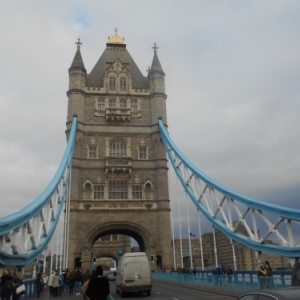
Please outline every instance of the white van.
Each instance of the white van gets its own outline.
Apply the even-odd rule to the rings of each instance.
[[[132,253],[125,253],[121,258],[118,263],[116,283],[116,292],[121,294],[122,298],[126,292],[146,292],[147,296],[151,296],[152,282],[152,278],[149,260],[145,252],[134,252]]]

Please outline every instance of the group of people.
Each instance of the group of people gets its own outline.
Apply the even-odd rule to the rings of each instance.
[[[19,299],[21,295],[18,291],[17,288],[24,284],[23,283],[23,282],[19,274],[20,273],[15,273],[12,275],[7,271],[9,270],[3,269],[0,283],[1,291],[1,300],[10,300],[10,299],[12,295],[12,300],[19,300]]]
[[[101,300],[102,296],[99,299],[99,295],[102,295],[104,300],[110,294],[109,282],[105,276],[103,276],[103,270],[101,266],[98,266],[95,271],[91,274],[89,270],[85,271],[78,268],[71,270],[67,269],[60,274],[55,270],[48,276],[45,274],[42,275],[39,273],[36,279],[36,289],[37,297],[40,297],[43,291],[48,288],[50,295],[54,297],[61,296],[63,292],[67,292],[72,297],[75,293],[77,297],[82,292],[84,300]],[[12,300],[18,300],[17,298]],[[5,300],[10,300],[8,299],[2,299]]]
[[[40,297],[43,291],[49,290],[49,294],[54,297],[61,296],[63,292],[67,292],[71,295],[79,295],[81,287],[90,275],[88,271],[81,270],[77,268],[72,271],[68,269],[60,273],[56,270],[52,271],[52,273],[48,276],[44,273],[42,276],[39,272],[36,279],[36,289],[37,297]]]
[[[214,270],[213,269],[213,273],[214,286],[215,284],[217,287],[218,284],[223,285],[221,284],[226,284],[226,281],[223,281],[223,277],[221,276],[226,276],[227,279],[229,284],[233,283],[232,282],[232,279],[233,271],[231,267],[228,267],[226,268],[221,265],[220,265]]]
[[[270,265],[269,261],[265,261],[265,262],[261,264],[257,272],[257,275],[259,279],[259,284],[261,289],[268,288],[270,288],[271,284],[272,272],[272,268]]]

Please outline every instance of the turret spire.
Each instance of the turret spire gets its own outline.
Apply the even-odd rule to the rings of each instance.
[[[77,46],[77,50],[72,63],[70,69],[75,68],[79,68],[86,72],[80,50],[82,44],[80,38],[77,39],[79,40],[75,43]]]
[[[150,71],[149,70],[148,76],[152,74],[153,72],[157,72],[164,76],[165,76],[165,74],[161,66],[159,59],[157,55],[157,49],[159,49],[156,44],[155,42],[154,45],[152,48],[154,51],[154,55]]]

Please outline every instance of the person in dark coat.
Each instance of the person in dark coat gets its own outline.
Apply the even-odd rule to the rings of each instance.
[[[36,293],[38,298],[39,298],[42,292],[42,288],[44,287],[44,281],[41,274],[39,272],[36,279]]]
[[[92,300],[106,300],[108,295],[110,294],[110,288],[108,280],[103,276],[103,270],[101,266],[98,266],[96,269],[94,274],[90,280],[86,292],[87,297],[88,297]]]
[[[13,277],[9,275],[9,273],[5,268],[2,272],[1,281],[1,300],[10,300],[10,298],[13,292]],[[12,287],[8,289],[6,284],[5,283],[6,281],[10,281],[12,283]]]

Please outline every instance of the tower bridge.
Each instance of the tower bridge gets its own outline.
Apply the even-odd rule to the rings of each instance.
[[[94,256],[109,255],[96,246],[98,240],[108,235],[124,235],[134,238],[137,242],[141,251],[145,251],[149,257],[155,257],[159,263],[156,267],[170,269],[176,267],[172,246],[171,213],[169,190],[169,166],[173,167],[175,173],[195,211],[231,240],[236,241],[256,251],[259,256],[263,251],[297,260],[300,256],[300,245],[296,242],[295,233],[300,223],[300,211],[259,201],[237,193],[218,183],[204,174],[186,158],[176,146],[168,133],[165,85],[165,75],[158,56],[158,47],[154,43],[152,63],[146,77],[142,73],[129,53],[124,39],[120,37],[116,31],[114,36],[108,39],[105,49],[91,71],[87,72],[81,51],[82,43],[78,39],[76,53],[69,69],[68,106],[66,132],[68,142],[66,150],[56,175],[44,192],[28,206],[18,212],[0,219],[0,266],[11,265],[24,266],[42,256],[56,229],[60,215],[64,213],[63,255],[65,267],[74,268],[75,262],[81,261],[81,268],[90,268]],[[271,235],[277,238],[278,244],[265,243]],[[258,228],[259,220],[265,224],[264,230]],[[111,253],[111,257],[116,258],[118,253]],[[238,230],[242,225],[244,229],[242,234]],[[202,243],[200,238],[200,247],[202,252]]]

